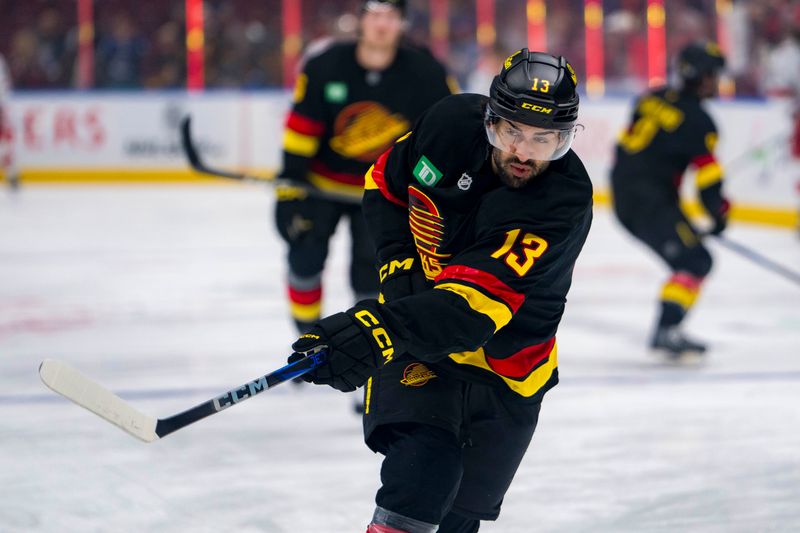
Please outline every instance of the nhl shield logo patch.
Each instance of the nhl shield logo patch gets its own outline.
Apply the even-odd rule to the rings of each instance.
[[[415,362],[415,363],[410,364],[404,369],[403,376],[400,383],[406,386],[415,387],[421,387],[430,381],[438,376],[436,374],[422,363]]]
[[[465,172],[459,179],[457,183],[458,188],[465,191],[469,189],[474,179]]]

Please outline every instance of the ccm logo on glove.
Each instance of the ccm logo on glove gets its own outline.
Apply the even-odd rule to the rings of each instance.
[[[354,317],[370,331],[379,348],[382,350],[381,355],[383,356],[385,364],[391,361],[394,353],[394,349],[393,344],[386,330],[381,325],[375,316],[367,310],[362,310],[355,313]]]
[[[387,277],[393,275],[398,270],[411,270],[413,267],[414,259],[409,257],[403,260],[392,260],[388,263],[380,267],[379,274],[380,282],[383,283]]]

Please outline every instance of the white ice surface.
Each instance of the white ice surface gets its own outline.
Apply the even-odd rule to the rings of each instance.
[[[294,336],[283,295],[283,249],[272,228],[271,195],[256,187],[32,187],[15,196],[0,193],[0,532],[363,532],[373,509],[380,459],[362,445],[359,419],[350,412],[351,397],[324,388],[284,385],[151,444],[144,444],[47,390],[38,380],[37,365],[44,358],[63,359],[150,414],[167,417],[282,365]],[[483,524],[481,532],[800,532],[800,288],[721,248],[712,248],[718,263],[689,322],[690,331],[714,344],[707,366],[699,369],[667,368],[651,360],[644,347],[655,312],[655,297],[666,274],[658,262],[623,233],[605,210],[598,208],[593,229],[577,268],[566,315],[559,333],[561,384],[547,395],[536,435],[506,500],[499,522]],[[800,242],[791,231],[734,225],[728,235],[793,268],[800,269]],[[327,313],[350,305],[346,281],[346,239],[336,238],[326,278]]]

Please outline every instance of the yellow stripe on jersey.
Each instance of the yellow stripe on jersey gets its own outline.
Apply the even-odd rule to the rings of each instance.
[[[290,302],[290,313],[293,318],[305,322],[311,322],[320,318],[321,310],[321,302],[317,302],[312,304],[302,304]]]
[[[507,305],[490,298],[483,293],[469,286],[451,282],[438,284],[433,288],[437,289],[450,291],[464,298],[472,309],[477,312],[485,315],[493,321],[495,325],[495,331],[499,330],[509,322],[513,316],[511,311]]]
[[[723,175],[722,167],[716,162],[710,162],[697,169],[696,178],[696,185],[698,189],[703,189],[715,184],[721,180]]]
[[[305,135],[289,129],[284,130],[283,145],[285,151],[298,156],[307,157],[312,157],[317,153],[319,146],[319,138],[314,136]]]
[[[668,281],[663,285],[661,293],[661,301],[671,302],[681,306],[683,309],[687,310],[693,306],[699,294],[699,290],[688,287],[682,284],[671,281]]]
[[[364,188],[360,185],[354,185],[338,182],[317,173],[310,172],[308,178],[312,185],[313,185],[320,190],[333,193],[342,196],[351,197],[358,200],[362,199]]]
[[[558,364],[557,355],[557,344],[554,344],[550,354],[545,362],[523,380],[517,380],[499,375],[492,371],[486,360],[484,349],[480,347],[477,351],[471,352],[462,352],[450,354],[449,358],[455,362],[461,364],[466,364],[478,367],[491,372],[501,378],[510,389],[521,396],[528,397],[532,396],[544,386],[551,377]]]
[[[365,179],[364,188],[366,190],[378,190],[379,188],[372,175],[374,167],[374,163],[368,170],[365,175]]]

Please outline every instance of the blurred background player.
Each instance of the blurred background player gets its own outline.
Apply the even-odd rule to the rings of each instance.
[[[452,92],[445,68],[425,50],[401,44],[407,22],[405,18],[405,0],[369,0],[361,6],[358,41],[334,44],[306,61],[295,87],[293,105],[287,119],[284,140],[283,165],[277,190],[276,220],[278,231],[288,245],[288,291],[292,317],[299,331],[304,332],[320,317],[322,298],[322,275],[330,240],[340,219],[349,218],[351,245],[350,283],[357,300],[377,295],[378,278],[374,248],[368,236],[360,205],[365,173],[378,156],[410,128],[415,119],[432,104]],[[308,188],[324,192],[325,198],[308,193]]]
[[[704,279],[712,268],[712,257],[702,243],[703,236],[690,222],[680,207],[680,190],[683,174],[689,165],[696,169],[696,185],[701,202],[714,223],[710,233],[717,236],[726,228],[729,204],[722,193],[722,168],[713,156],[718,134],[714,122],[701,105],[702,101],[716,95],[719,74],[726,61],[715,43],[692,43],[681,51],[677,59],[678,84],[647,93],[636,101],[632,122],[619,138],[611,179],[615,212],[620,222],[630,233],[649,247],[665,261],[673,273],[661,289],[660,312],[650,344],[653,349],[673,359],[700,355],[707,349],[704,345],[685,336],[680,327],[687,313],[694,304]]]
[[[19,179],[17,170],[15,164],[13,141],[13,134],[10,121],[10,106],[9,102],[12,85],[11,79],[4,58],[0,54],[0,170],[9,186],[12,190],[16,190],[19,186]]]
[[[364,299],[349,310],[321,319],[293,345],[294,356],[327,348],[327,363],[302,378],[347,392],[365,384],[364,436],[369,448],[384,455],[375,512],[368,533],[475,533],[483,520],[497,520],[504,496],[535,432],[543,395],[558,383],[556,336],[576,262],[589,231],[592,217],[592,184],[580,159],[570,148],[577,130],[579,102],[576,74],[565,58],[521,49],[507,58],[491,85],[489,97],[464,93],[443,99],[422,116],[413,130],[380,156],[366,177],[363,210],[380,259],[390,267],[381,271],[383,303]]]

